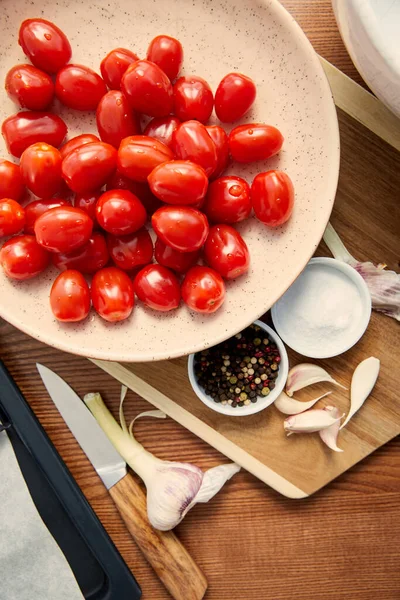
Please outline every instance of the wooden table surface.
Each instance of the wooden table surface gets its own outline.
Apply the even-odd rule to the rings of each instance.
[[[400,443],[399,438],[383,447],[313,497],[298,502],[285,499],[245,472],[240,472],[210,504],[196,506],[177,529],[177,533],[204,571],[209,581],[209,600],[376,600],[392,600],[400,598],[400,463],[399,459]],[[0,355],[35,412],[142,587],[144,600],[163,600],[169,597],[131,540],[105,489],[49,399],[35,368],[35,363],[40,362],[53,369],[68,381],[81,396],[90,391],[100,391],[109,405],[116,409],[119,393],[119,384],[88,361],[50,348],[30,338],[4,322],[0,321]],[[283,0],[284,4],[298,21],[319,53],[357,81],[361,81],[340,39],[329,0]],[[193,462],[205,470],[223,460],[219,453],[171,420],[161,421],[144,420],[138,424],[138,436],[146,447],[165,459]],[[148,408],[145,402],[131,394],[130,398],[136,410]]]

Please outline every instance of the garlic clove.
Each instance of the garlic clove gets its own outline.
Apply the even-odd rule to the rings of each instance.
[[[287,417],[284,422],[284,429],[287,434],[300,433],[313,433],[327,428],[335,423],[340,421],[342,417],[335,418],[328,412],[322,409],[314,409]]]
[[[351,400],[349,412],[341,428],[345,427],[352,417],[362,406],[370,394],[378,378],[380,367],[380,360],[374,357],[370,357],[359,364],[354,371],[351,383],[351,389],[350,396]]]
[[[290,369],[286,384],[286,393],[288,396],[292,396],[294,392],[313,384],[321,382],[328,382],[336,385],[346,390],[347,388],[332,378],[326,370],[319,366],[309,363],[301,363]]]
[[[201,486],[197,495],[194,500],[195,503],[199,502],[206,503],[218,493],[223,486],[232,476],[240,471],[241,467],[235,463],[228,463],[230,464],[225,464],[214,467],[205,472]]]
[[[337,439],[340,428],[340,420],[334,423],[329,427],[318,432],[323,442],[332,450],[336,452],[342,452],[344,451],[337,446]],[[341,418],[341,414],[337,408],[333,406],[327,406],[323,409],[334,418]]]
[[[293,415],[301,413],[306,411],[314,406],[318,401],[332,393],[331,391],[330,391],[312,400],[305,402],[299,401],[289,396],[283,392],[277,398],[274,403],[277,409],[284,414]]]

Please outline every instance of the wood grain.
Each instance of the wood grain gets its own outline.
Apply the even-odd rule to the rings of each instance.
[[[203,598],[207,588],[207,580],[192,558],[172,531],[166,532],[157,531],[150,526],[147,516],[146,498],[143,488],[132,475],[128,474],[112,487],[109,491],[129,531],[159,578],[175,600],[185,600],[190,599],[199,600]]]

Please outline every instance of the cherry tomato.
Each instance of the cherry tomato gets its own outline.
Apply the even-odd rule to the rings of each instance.
[[[12,199],[5,198],[0,201],[0,236],[7,236],[15,234],[19,232],[23,229],[25,222],[25,212],[18,202]]]
[[[107,235],[107,244],[112,259],[116,266],[124,270],[129,271],[138,267],[151,263],[153,255],[153,244],[149,233],[146,229],[142,229],[134,233],[123,236]]]
[[[65,34],[55,25],[49,21],[42,19],[27,19],[20,25],[18,42],[21,46],[23,51],[29,58],[34,66],[46,72],[51,74],[55,73],[69,61],[71,57],[71,46]]]
[[[55,93],[58,99],[66,106],[73,109],[85,111],[96,110],[101,99],[107,92],[106,86],[102,78],[95,72],[86,66],[74,64],[69,64],[61,69],[57,74],[55,85]]]
[[[56,267],[62,271],[69,269],[75,269],[84,274],[92,274],[105,267],[109,260],[109,254],[104,236],[98,232],[94,232],[86,243],[82,246],[69,253],[57,253],[53,254],[52,262]]]
[[[208,177],[215,171],[217,164],[217,153],[215,144],[209,135],[204,125],[197,121],[192,120],[182,123],[174,133],[173,138],[172,147],[176,157],[183,160],[189,160],[200,165],[205,171]]]
[[[173,159],[173,154],[172,150],[159,141],[144,135],[137,135],[128,137],[122,141],[118,151],[118,169],[120,173],[136,181],[145,182],[153,169],[160,164]]]
[[[273,156],[279,152],[282,146],[284,139],[282,135],[278,129],[272,126],[261,124],[247,124],[236,127],[230,132],[229,141],[230,152],[233,160],[242,163],[248,163],[260,160],[265,160]]]
[[[103,96],[98,106],[96,113],[96,118],[97,126],[101,140],[110,144],[118,149],[121,142],[124,138],[141,133],[140,124],[138,118],[131,109],[126,96],[120,91],[112,90]]]
[[[36,276],[46,269],[50,262],[50,256],[37,242],[34,236],[26,235],[22,235],[11,238],[4,243],[0,251],[0,263],[9,279],[24,280],[30,279]]]
[[[100,141],[96,135],[92,134],[82,134],[72,138],[62,145],[59,150],[62,158],[63,159],[71,152],[77,148],[86,144]]]
[[[104,319],[110,322],[114,322],[123,320],[129,317],[132,311],[134,304],[134,296],[133,283],[127,274],[123,271],[115,267],[108,267],[98,271],[94,276],[92,281],[91,290],[92,303],[97,313]]]
[[[200,77],[194,76],[185,76],[178,79],[173,88],[174,100],[174,112],[181,121],[193,120],[194,119],[204,123],[210,118],[213,109],[214,101],[213,95],[210,86],[205,80]]]
[[[180,124],[180,120],[176,117],[169,115],[170,116],[155,118],[149,122],[144,131],[144,135],[149,136],[161,142],[167,146],[171,148],[172,144],[172,137],[174,132]]]
[[[211,228],[204,247],[204,256],[207,263],[225,279],[233,279],[238,277],[248,271],[250,260],[249,252],[246,244],[241,235],[231,225],[216,225]]]
[[[99,225],[106,231],[115,235],[126,235],[134,232],[140,229],[146,223],[147,215],[145,208],[138,198],[134,194],[127,190],[111,190],[102,194],[99,199],[96,206],[96,214]]]
[[[8,95],[13,102],[21,107],[31,110],[45,110],[52,100],[54,95],[54,85],[52,80],[48,74],[29,64],[15,65],[6,75],[5,84],[5,88]]]
[[[89,287],[84,277],[79,271],[72,269],[68,269],[58,275],[53,284],[50,293],[50,304],[52,312],[56,319],[62,322],[76,322],[81,321],[86,318],[90,310],[90,296]]]
[[[219,126],[215,125],[216,126],[206,126],[207,132],[213,141],[215,145],[217,153],[217,164],[215,170],[211,173],[210,178],[212,180],[217,178],[221,176],[228,166],[230,161],[228,136],[223,128]]]
[[[254,82],[248,77],[239,73],[228,73],[222,80],[218,86],[215,95],[215,111],[219,120],[226,123],[231,123],[236,121],[243,117],[250,109],[256,97],[256,88]]]
[[[204,211],[211,222],[218,223],[237,223],[246,219],[250,216],[252,206],[250,194],[250,188],[248,184],[244,179],[234,176],[226,176],[217,179],[210,184],[204,208]]]
[[[181,297],[180,285],[175,274],[164,266],[158,265],[148,265],[138,272],[134,280],[134,290],[139,299],[147,306],[152,309],[164,312],[176,309],[179,305]]]
[[[132,108],[138,112],[154,117],[160,117],[165,116],[172,112],[173,106],[173,92],[171,83],[166,74],[155,64],[146,60],[139,60],[131,65],[124,74],[121,81],[121,90],[128,98]]]
[[[225,297],[225,285],[223,280],[219,273],[209,267],[199,266],[194,266],[187,273],[182,284],[181,291],[184,302],[188,305],[191,310],[202,313],[214,313],[222,304]]]
[[[62,181],[61,172],[61,165],[62,161],[61,156],[58,150],[52,146],[41,142],[29,146],[23,153],[20,162],[20,168],[23,179],[27,188],[37,196],[42,197],[50,197],[59,192],[61,188]]]
[[[84,245],[90,238],[92,231],[93,223],[86,213],[80,209],[69,206],[63,206],[50,209],[41,215],[36,221],[34,227],[36,238],[39,244],[50,252],[60,252],[65,253],[70,252]]]
[[[175,38],[165,35],[159,35],[151,41],[147,53],[147,60],[151,61],[161,68],[168,78],[172,81],[177,77],[183,62],[183,49],[181,43]]]
[[[115,171],[117,164],[117,150],[112,146],[103,142],[92,142],[79,147],[68,154],[64,159],[62,163],[62,174],[66,182],[70,189],[77,193],[82,193],[92,191],[101,188]]]
[[[5,120],[2,125],[2,134],[4,138],[9,152],[16,157],[20,157],[23,151],[29,146],[37,142],[44,142],[56,147],[60,146],[67,132],[67,126],[61,118],[51,113],[23,111],[12,115]]]
[[[270,227],[276,227],[285,223],[291,216],[294,204],[294,189],[293,184],[289,176],[284,172],[277,170],[272,170],[257,175],[252,183],[251,192],[252,203],[255,214],[258,219]]]
[[[18,201],[22,199],[25,190],[25,186],[22,177],[19,166],[4,159],[0,159],[0,199],[5,198],[9,198]]]
[[[148,181],[152,192],[161,200],[169,204],[178,204],[185,205],[196,204],[205,196],[208,186],[208,178],[203,168],[193,162],[184,160],[176,160],[161,164],[154,169],[148,177]]]
[[[157,238],[155,245],[155,258],[158,263],[175,271],[181,274],[185,273],[191,267],[196,263],[200,255],[200,251],[188,252],[180,252],[166,245],[161,239]]]
[[[193,252],[200,249],[207,237],[209,230],[208,221],[204,214],[198,210],[187,206],[164,206],[157,210],[152,217],[152,226],[158,237],[166,244],[176,250],[183,252]]]
[[[98,200],[103,193],[100,191],[96,191],[94,192],[88,192],[75,195],[73,203],[74,207],[78,208],[85,211],[91,219],[95,228],[97,224],[96,209],[96,205]]]
[[[108,180],[106,187],[106,191],[117,189],[124,189],[130,191],[139,198],[150,216],[162,205],[161,201],[152,193],[147,182],[138,182],[128,178],[117,171],[116,171],[112,177]]]
[[[27,234],[34,235],[34,226],[37,219],[43,214],[50,209],[65,206],[69,206],[70,204],[67,200],[60,198],[52,198],[50,199],[39,199],[29,203],[25,207],[25,223],[24,232]]]
[[[139,57],[128,49],[120,48],[116,48],[107,54],[105,58],[102,61],[100,67],[101,74],[108,87],[113,90],[120,90],[121,80],[128,67],[133,63],[139,60]]]

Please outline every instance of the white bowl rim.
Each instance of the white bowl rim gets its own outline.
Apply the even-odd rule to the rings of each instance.
[[[255,320],[252,324],[260,326],[265,331],[272,337],[278,348],[281,358],[278,377],[275,381],[280,383],[270,393],[265,399],[258,399],[256,403],[252,403],[246,406],[233,408],[229,405],[224,405],[217,403],[208,395],[203,390],[197,381],[194,372],[194,357],[196,353],[193,353],[188,356],[188,374],[190,383],[193,390],[197,396],[206,406],[219,413],[227,416],[238,417],[253,415],[263,410],[272,404],[278,397],[285,387],[289,369],[289,360],[285,346],[278,334],[269,326],[261,320]]]

